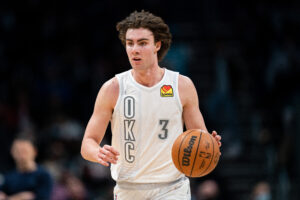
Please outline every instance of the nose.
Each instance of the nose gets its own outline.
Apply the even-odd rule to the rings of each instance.
[[[138,45],[136,44],[134,44],[132,48],[132,52],[134,55],[139,53],[140,51],[140,49]]]

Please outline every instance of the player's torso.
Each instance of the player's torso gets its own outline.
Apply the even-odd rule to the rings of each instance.
[[[162,80],[153,87],[146,87],[138,84],[133,78],[130,71],[117,75],[119,86],[119,97],[113,113],[112,121],[112,145],[119,150],[121,155],[117,165],[112,165],[112,176],[117,181],[124,181],[141,183],[162,182],[166,182],[175,180],[182,176],[172,164],[171,151],[172,145],[177,136],[182,133],[183,129],[182,112],[182,106],[179,99],[178,88],[178,73],[173,72],[165,69],[165,73]]]

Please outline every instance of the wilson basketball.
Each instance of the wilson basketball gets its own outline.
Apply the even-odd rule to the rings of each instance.
[[[201,177],[206,175],[213,171],[217,165],[219,160],[220,152],[217,142],[212,135],[206,132],[196,129],[192,129],[186,131],[177,137],[177,138],[173,144],[172,149],[172,156],[173,162],[178,170],[183,173],[187,176],[192,177]]]

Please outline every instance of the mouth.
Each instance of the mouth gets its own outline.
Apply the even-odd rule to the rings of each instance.
[[[141,58],[133,58],[132,60],[135,62],[137,62],[141,61]]]

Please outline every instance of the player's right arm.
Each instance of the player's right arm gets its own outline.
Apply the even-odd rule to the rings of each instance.
[[[105,166],[109,166],[109,162],[116,164],[118,158],[119,152],[110,145],[105,145],[102,147],[99,146],[104,136],[107,127],[112,116],[113,109],[117,101],[119,93],[119,85],[117,79],[114,77],[105,83],[101,88],[97,96],[95,104],[93,113],[90,119],[86,128],[81,147],[81,154],[83,158],[92,162],[96,162],[101,164]]]

